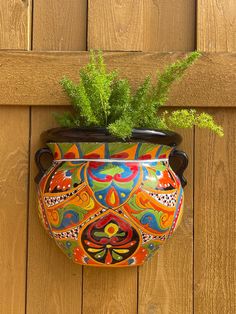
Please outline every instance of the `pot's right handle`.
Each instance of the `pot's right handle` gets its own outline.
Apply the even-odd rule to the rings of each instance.
[[[188,165],[188,157],[186,153],[182,151],[175,149],[170,155],[170,165],[172,162],[173,166],[173,167],[171,166],[179,178],[181,182],[182,187],[185,187],[187,183],[187,181],[184,176],[183,174],[186,169]],[[176,160],[177,162],[177,167],[176,164]]]
[[[41,158],[43,154],[48,154],[52,156],[53,156],[51,150],[49,148],[45,147],[46,148],[40,148],[35,154],[35,161],[39,171],[36,177],[35,178],[35,182],[38,184],[43,176],[47,170],[47,169],[44,168],[41,162]]]

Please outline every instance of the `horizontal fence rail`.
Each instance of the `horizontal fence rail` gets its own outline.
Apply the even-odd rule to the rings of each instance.
[[[68,105],[69,101],[59,84],[60,79],[65,75],[78,82],[78,75],[79,69],[87,63],[89,52],[2,52],[0,55],[0,105]],[[236,101],[235,85],[236,79],[236,53],[204,53],[202,57],[189,69],[188,69],[181,82],[174,83],[168,105],[190,107],[188,106],[201,107],[236,107]],[[154,78],[157,71],[179,58],[183,57],[186,53],[167,53],[111,52],[105,54],[105,61],[108,65],[109,69],[119,69],[120,76],[129,79],[134,88],[143,81],[144,77],[150,74]]]

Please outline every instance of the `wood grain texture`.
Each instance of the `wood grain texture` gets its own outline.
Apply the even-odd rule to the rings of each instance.
[[[37,173],[36,166],[34,160],[34,155],[37,149],[44,146],[39,140],[41,132],[56,125],[52,113],[56,110],[58,112],[62,112],[64,108],[43,108],[35,107],[32,112],[31,140],[30,191],[29,233],[28,256],[28,274],[27,297],[27,314],[58,313],[56,314],[73,313],[80,313],[81,308],[82,284],[82,267],[73,263],[63,254],[53,241],[48,236],[41,226],[36,212],[37,206],[37,199],[34,178]]]
[[[113,50],[140,51],[143,47],[143,1],[138,0],[88,0],[88,48],[92,49]]]
[[[48,51],[53,50],[64,51],[69,50],[71,51],[86,50],[86,30],[87,8],[87,0],[46,0],[48,1],[38,0],[34,2],[33,36],[33,50],[44,50]]]
[[[0,313],[9,314],[21,314],[25,313],[25,297],[26,243],[27,209],[28,161],[29,119],[28,108],[18,108],[0,107],[0,122],[1,126],[0,139],[0,158],[1,162],[0,171],[0,229],[1,233],[0,256],[1,281],[0,288]]]
[[[195,39],[193,35],[195,32],[195,9],[194,0],[181,0],[177,1],[173,0],[103,0],[89,0],[88,23],[88,47],[94,49],[132,51],[148,51],[152,50],[163,51],[186,51],[194,49]]]
[[[195,196],[195,203],[194,228],[195,232],[194,251],[195,261],[194,265],[195,273],[195,314],[206,313],[235,313],[236,303],[235,287],[236,273],[235,269],[236,253],[235,245],[236,231],[236,216],[235,212],[236,204],[236,190],[235,185],[236,163],[236,109],[218,109],[217,112],[212,110],[208,112],[215,115],[216,119],[223,125],[225,133],[224,138],[220,138],[209,132],[202,130],[196,130]]]
[[[27,314],[56,313],[60,314],[69,313],[81,313],[82,303],[82,266],[74,264],[63,254],[43,230],[37,217],[36,211],[36,200],[37,200],[33,178],[37,172],[34,161],[34,155],[36,150],[44,145],[39,139],[41,132],[56,125],[52,115],[53,111],[62,112],[65,108],[44,107],[46,108],[33,107],[31,114],[31,165],[30,169],[31,179],[30,185],[29,244],[28,271],[27,300]],[[86,48],[86,0],[76,1],[72,0],[68,1],[35,1],[34,5],[33,50],[81,50]],[[43,59],[37,64],[40,74],[43,64]],[[40,251],[34,243],[40,243]],[[50,97],[54,97],[54,92],[52,89]],[[50,74],[51,69],[48,69],[48,73],[45,77]],[[48,82],[45,81],[43,90]]]
[[[56,105],[69,104],[69,100],[63,92],[58,82],[64,74],[77,81],[79,68],[88,62],[88,53],[64,53],[60,52],[54,53],[30,53],[2,52],[0,55],[0,104],[16,105]],[[173,87],[168,104],[174,106],[194,106],[233,107],[236,103],[235,83],[236,75],[236,54],[213,54],[205,54],[193,67],[189,69],[182,81],[176,83]],[[105,61],[110,69],[119,69],[120,76],[128,78],[134,88],[141,82],[146,75],[151,74],[155,76],[157,68],[162,69],[164,65],[168,64],[178,58],[183,57],[184,53],[114,53],[105,53]]]
[[[191,51],[195,49],[195,0],[153,0],[143,0],[143,51],[157,51],[161,52],[178,51]]]
[[[225,137],[220,139],[211,134],[206,134],[199,130],[196,131],[196,145],[195,156],[196,160],[195,177],[195,205],[194,228],[195,232],[194,251],[194,276],[195,280],[194,287],[195,313],[234,313],[236,308],[235,281],[235,265],[236,261],[235,246],[235,211],[236,205],[234,181],[234,176],[236,171],[235,148],[235,118],[236,112],[232,109],[219,109],[216,111],[209,111],[215,115],[217,120],[222,122],[225,130]],[[214,0],[198,1],[198,2],[198,19],[197,28],[198,40],[197,42],[199,50],[210,51],[235,51],[236,44],[235,39],[236,30],[235,19],[236,1],[228,0],[218,1]]]
[[[120,313],[125,314],[137,314],[137,267],[128,268],[98,269],[90,267],[84,267],[83,286],[83,314],[90,314],[96,313],[101,314],[116,314]]]
[[[229,52],[236,51],[236,0],[220,0],[222,1],[214,0],[198,0],[198,4],[197,33],[197,45],[198,49],[202,51],[213,52],[217,51],[218,52]]]
[[[2,0],[0,4],[0,49],[16,49],[27,50],[29,45],[30,27],[29,28],[31,16],[30,12],[31,8],[31,0],[8,0],[6,1]]]
[[[0,157],[1,161],[0,170],[0,197],[1,201],[0,206],[0,229],[1,233],[0,256],[1,281],[0,288],[0,313],[8,314],[25,313],[26,276],[27,246],[27,233],[28,181],[28,164],[29,120],[29,107],[11,107],[4,106],[0,108],[0,122],[1,126],[0,137]],[[0,1],[0,49],[27,50],[29,46],[30,26],[31,13],[30,13],[31,1],[10,0],[8,1]],[[0,89],[4,89],[4,84]]]
[[[172,239],[168,240],[163,246],[154,258],[139,269],[139,314],[155,314],[176,313],[187,314],[192,313],[193,308],[192,287],[193,257],[193,149],[194,145],[193,140],[194,135],[192,130],[179,132],[183,137],[183,141],[181,148],[189,155],[189,165],[186,171],[186,176],[188,184],[184,190],[185,198],[184,212],[181,224],[176,231]]]
[[[192,295],[193,275],[193,179],[192,175],[193,165],[194,132],[191,130],[182,131],[183,139],[183,149],[189,155],[190,163],[186,173],[188,180],[188,185],[185,189],[185,209],[181,224],[177,230],[173,238],[165,245],[161,248],[156,257],[139,270],[138,311],[139,314],[184,313],[188,314],[193,312],[193,299]],[[144,1],[145,24],[144,47],[148,50],[166,51],[177,50],[194,50],[195,46],[195,1],[170,1],[154,0],[152,1]],[[185,93],[177,93],[174,98],[174,102],[178,96]],[[185,100],[180,106],[184,106],[189,102]],[[185,90],[189,89],[189,81],[185,86]]]

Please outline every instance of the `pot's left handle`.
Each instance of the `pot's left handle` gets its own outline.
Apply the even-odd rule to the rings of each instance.
[[[187,183],[187,181],[184,176],[183,174],[186,169],[188,165],[188,157],[186,153],[182,151],[175,149],[170,155],[170,164],[172,164],[171,166],[179,178],[181,182],[182,187],[185,187]]]
[[[36,177],[35,178],[35,182],[38,184],[43,176],[47,170],[47,169],[44,168],[41,162],[41,158],[43,154],[48,154],[53,157],[51,150],[49,148],[45,147],[46,148],[40,148],[35,154],[35,161],[39,171]]]

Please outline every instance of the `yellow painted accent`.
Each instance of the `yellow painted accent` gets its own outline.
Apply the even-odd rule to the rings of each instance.
[[[117,225],[113,223],[110,223],[105,227],[104,232],[110,237],[111,237],[115,234],[116,234],[119,229]],[[113,228],[114,229],[112,233],[111,231],[110,233],[109,228]]]
[[[84,206],[84,209],[89,210],[93,209],[95,204],[93,199],[90,197],[89,202],[87,206]]]
[[[115,204],[116,199],[115,198],[115,194],[113,190],[110,197],[110,200],[111,204]]]
[[[127,249],[114,249],[115,252],[120,253],[126,253],[130,251]]]
[[[102,251],[102,249],[88,248],[88,251],[91,252],[97,252]]]
[[[80,191],[79,192],[78,197],[77,197],[71,201],[71,203],[77,206],[89,211],[90,210],[94,209],[95,205],[95,201],[94,200],[89,194],[86,190],[82,190]]]

